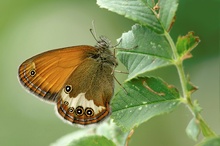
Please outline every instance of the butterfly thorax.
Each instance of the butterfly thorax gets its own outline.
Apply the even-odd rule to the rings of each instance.
[[[96,52],[93,54],[91,54],[91,58],[95,59],[96,61],[104,65],[104,64],[112,66],[117,66],[118,64],[115,57],[109,49],[97,48],[97,52]]]
[[[96,61],[101,63],[103,64],[107,64],[113,67],[116,67],[118,64],[116,60],[116,58],[110,50],[111,47],[110,42],[107,38],[103,37],[100,37],[100,39],[95,46],[95,47],[97,51],[98,52],[94,52],[91,56],[91,58],[96,59]]]

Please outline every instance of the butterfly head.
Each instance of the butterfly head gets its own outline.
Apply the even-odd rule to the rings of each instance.
[[[99,36],[100,40],[97,40],[97,45],[96,43],[95,47],[106,49],[109,49],[111,47],[111,43],[109,39],[104,36],[100,36],[100,38]]]

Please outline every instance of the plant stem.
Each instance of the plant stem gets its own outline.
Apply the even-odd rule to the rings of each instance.
[[[183,97],[184,101],[183,103],[185,103],[191,112],[198,122],[198,124],[202,132],[205,137],[216,136],[216,135],[209,127],[203,119],[199,112],[196,109],[196,108],[191,99],[191,93],[187,88],[187,80],[186,76],[184,72],[183,63],[183,59],[180,57],[179,56],[175,45],[171,37],[168,32],[165,32],[165,35],[172,49],[174,60],[173,64],[174,64],[177,69],[180,80],[180,84],[181,84]]]

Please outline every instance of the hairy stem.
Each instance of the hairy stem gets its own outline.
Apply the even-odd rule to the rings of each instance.
[[[200,112],[196,111],[196,108],[191,99],[191,93],[187,88],[187,79],[184,71],[183,64],[183,59],[179,57],[176,47],[171,37],[168,32],[165,32],[165,35],[172,49],[173,53],[174,62],[172,63],[175,65],[178,72],[179,78],[180,78],[180,82],[182,90],[183,103],[185,103],[191,112],[198,122],[198,124],[202,132],[205,137],[216,136],[216,135],[209,127],[203,119],[201,115],[200,116]]]

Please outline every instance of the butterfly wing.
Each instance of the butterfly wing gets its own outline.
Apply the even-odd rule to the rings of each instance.
[[[91,46],[73,46],[75,47],[71,47],[54,50],[46,52],[43,53],[35,56],[27,60],[20,65],[18,73],[19,75],[20,82],[28,89],[36,95],[43,98],[44,99],[50,101],[56,101],[57,96],[59,92],[70,75],[87,57],[87,55],[91,52],[95,51],[95,48]]]
[[[110,110],[109,104],[110,100],[113,95],[114,85],[114,81],[112,73],[112,65],[103,63],[96,60],[92,58],[86,58],[81,64],[81,65],[76,68],[69,77],[59,95],[57,105],[58,113],[65,119],[72,123],[76,123],[78,124],[85,125],[93,123],[96,123],[100,121],[109,114]]]

